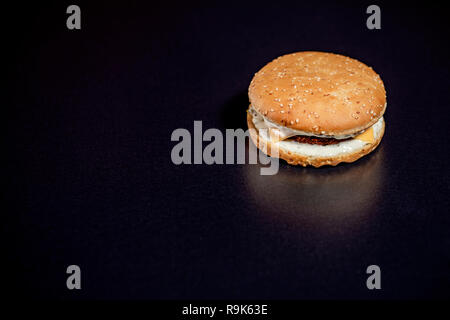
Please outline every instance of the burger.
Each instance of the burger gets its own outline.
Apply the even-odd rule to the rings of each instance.
[[[386,109],[386,92],[381,78],[372,68],[357,60],[342,55],[322,52],[307,51],[284,55],[270,62],[254,75],[248,90],[250,105],[247,115],[247,122],[252,140],[257,147],[270,156],[278,157],[293,165],[311,166],[318,167],[326,165],[334,166],[342,162],[353,162],[373,151],[379,144],[384,134],[385,126],[383,116]]]

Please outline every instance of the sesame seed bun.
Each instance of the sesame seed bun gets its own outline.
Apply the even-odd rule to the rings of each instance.
[[[247,114],[247,123],[249,128],[250,136],[253,142],[257,147],[268,155],[273,157],[277,157],[283,159],[292,165],[301,165],[305,167],[309,165],[316,167],[327,165],[335,166],[342,162],[353,162],[373,151],[379,144],[384,134],[385,126],[384,120],[382,118],[380,131],[376,134],[373,142],[364,144],[359,148],[357,148],[351,152],[344,152],[338,155],[332,156],[312,156],[287,148],[283,143],[275,143],[269,139],[265,138],[258,130],[253,123],[253,116],[249,111]],[[318,146],[322,148],[329,148],[329,146]]]
[[[281,126],[313,134],[319,134],[331,136],[338,135],[354,134],[370,127],[382,117],[386,108],[386,92],[382,81],[378,74],[370,67],[354,59],[337,54],[311,51],[288,54],[278,58],[269,63],[256,73],[251,82],[249,89],[249,97],[252,107],[269,120]]]

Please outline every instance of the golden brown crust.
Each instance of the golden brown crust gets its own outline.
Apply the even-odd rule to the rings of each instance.
[[[278,147],[270,141],[262,139],[253,123],[252,119],[254,118],[252,116],[248,111],[247,116],[247,122],[250,133],[250,136],[254,144],[261,150],[270,156],[278,157],[286,161],[292,165],[301,165],[305,167],[309,165],[316,167],[320,167],[326,165],[336,166],[338,163],[345,162],[351,163],[368,154],[374,150],[380,143],[385,131],[385,125],[384,120],[381,132],[374,143],[366,144],[362,149],[357,151],[357,152],[345,154],[337,157],[316,157],[306,156],[283,149]],[[273,148],[274,152],[271,152]]]
[[[305,132],[328,135],[352,134],[372,126],[383,116],[386,106],[386,92],[382,81],[378,74],[370,67],[354,59],[337,54],[311,51],[293,53],[282,56],[265,65],[253,78],[249,88],[249,98],[252,105],[258,112],[272,121],[280,125]]]

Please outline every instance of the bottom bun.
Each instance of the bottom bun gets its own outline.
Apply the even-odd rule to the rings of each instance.
[[[261,136],[258,131],[253,122],[253,117],[250,112],[247,112],[247,122],[250,133],[250,136],[253,142],[258,148],[269,156],[281,158],[291,165],[301,165],[305,167],[309,165],[316,167],[327,165],[335,166],[340,163],[343,162],[351,163],[368,154],[374,150],[379,144],[384,134],[385,128],[384,119],[382,122],[382,126],[381,130],[375,138],[374,143],[366,143],[360,148],[353,151],[330,157],[323,157],[307,155],[287,149],[280,145],[280,143],[275,143]],[[325,148],[328,146],[321,146]]]

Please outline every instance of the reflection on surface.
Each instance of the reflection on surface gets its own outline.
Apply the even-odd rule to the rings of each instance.
[[[259,209],[255,214],[262,215],[269,219],[274,223],[291,224],[314,227],[318,232],[345,232],[345,228],[354,227],[363,222],[376,210],[383,188],[383,180],[386,174],[383,159],[383,149],[381,145],[371,154],[351,164],[341,164],[336,167],[308,168],[290,166],[281,160],[279,173],[272,176],[259,176],[259,165],[246,166],[244,175],[247,185],[248,193]]]

